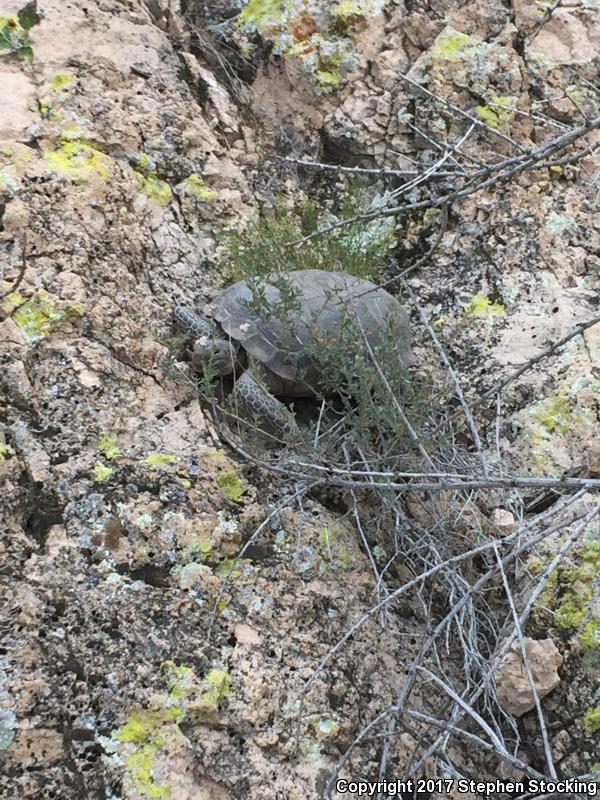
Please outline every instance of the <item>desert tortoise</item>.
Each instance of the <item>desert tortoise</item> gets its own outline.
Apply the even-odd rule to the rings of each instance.
[[[223,376],[233,373],[236,377],[234,388],[235,399],[278,427],[288,427],[292,415],[276,397],[307,397],[328,389],[327,378],[318,357],[319,351],[339,340],[345,324],[353,325],[357,352],[367,344],[375,350],[387,335],[393,335],[400,360],[407,366],[413,363],[407,313],[399,301],[386,291],[367,280],[341,272],[307,269],[239,281],[219,294],[212,306],[210,319],[200,316],[185,306],[174,307],[175,324],[195,338],[192,351],[188,351],[195,371],[208,368],[211,374]],[[262,365],[261,380],[257,380],[249,369],[252,364]]]

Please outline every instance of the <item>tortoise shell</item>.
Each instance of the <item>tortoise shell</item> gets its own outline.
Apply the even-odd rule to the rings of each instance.
[[[365,347],[365,340],[374,351],[382,344],[385,336],[391,334],[401,361],[407,366],[414,363],[410,348],[409,322],[406,310],[395,297],[372,282],[343,272],[309,269],[275,274],[260,278],[243,280],[224,290],[215,301],[213,317],[233,340],[238,341],[251,358],[263,364],[280,382],[282,392],[294,395],[310,395],[318,388],[325,388],[327,384],[323,363],[319,363],[319,353],[341,341],[344,330],[351,332],[351,341],[357,352]]]

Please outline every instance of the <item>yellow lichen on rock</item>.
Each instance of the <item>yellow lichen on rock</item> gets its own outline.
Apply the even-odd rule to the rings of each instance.
[[[172,797],[172,788],[168,771],[164,769],[164,758],[173,747],[186,746],[186,740],[179,726],[183,721],[199,721],[218,712],[219,705],[229,692],[229,674],[226,668],[214,668],[200,681],[190,666],[166,660],[161,668],[168,692],[156,696],[148,708],[136,709],[130,713],[125,723],[109,737],[101,737],[101,743],[108,758],[123,768],[125,773],[125,796],[160,800]]]
[[[95,148],[91,144],[81,140],[65,141],[59,149],[43,151],[43,156],[51,170],[68,177],[76,183],[87,183],[93,178],[107,179],[110,173],[110,158]]]
[[[33,344],[41,339],[52,334],[62,322],[74,322],[84,314],[86,308],[82,304],[66,302],[40,289],[32,298],[26,299],[18,293],[10,293],[3,301],[3,310],[8,313],[12,312],[12,318],[19,328],[24,339],[29,344]]]
[[[208,187],[200,176],[194,173],[188,176],[177,188],[183,195],[187,195],[195,198],[199,200],[209,202],[215,200],[218,196],[216,191]]]
[[[466,314],[476,316],[483,316],[489,318],[505,314],[505,308],[503,304],[491,300],[487,297],[483,295],[475,295],[465,306],[464,310]]]

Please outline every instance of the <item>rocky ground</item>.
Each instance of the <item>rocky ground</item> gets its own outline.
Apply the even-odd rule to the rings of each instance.
[[[369,561],[352,524],[330,504],[295,497],[296,488],[242,463],[221,442],[197,401],[195,387],[166,369],[171,303],[205,304],[222,282],[224,229],[239,229],[277,196],[310,194],[314,173],[276,161],[275,154],[405,170],[432,147],[415,130],[415,120],[432,121],[432,106],[417,102],[399,73],[416,80],[427,74],[429,89],[530,148],[542,141],[550,125],[576,125],[599,112],[600,6],[591,0],[563,4],[542,24],[547,4],[523,2],[392,2],[366,19],[351,41],[356,60],[333,87],[316,82],[299,57],[270,54],[268,43],[222,27],[241,8],[233,2],[206,6],[142,0],[39,0],[40,22],[29,31],[34,58],[0,57],[0,293],[0,474],[3,482],[0,558],[3,645],[0,655],[0,796],[8,798],[287,798],[322,797],[331,770],[362,728],[397,697],[405,667],[427,631],[427,620],[408,606],[386,623],[374,614],[302,694],[322,658],[372,606],[376,593]],[[479,396],[521,364],[597,313],[600,284],[600,156],[591,149],[576,164],[541,169],[455,203],[435,255],[409,278],[470,398]],[[522,474],[599,476],[600,325],[595,325],[507,387],[498,435],[491,424],[487,444]],[[541,612],[530,634],[557,647],[548,711],[554,756],[564,775],[586,773],[600,757],[597,751],[599,664],[598,524],[585,530],[566,571],[550,585],[543,603],[565,623],[555,627]],[[348,775],[377,776],[381,746],[375,737],[356,750]],[[406,264],[421,256],[428,227],[415,219],[400,223]],[[417,747],[418,730],[401,730],[394,739],[389,777],[408,763]],[[431,365],[436,355],[414,310],[417,358]],[[463,128],[439,116],[439,139],[455,142]],[[495,775],[493,761],[478,760],[468,749],[456,760]],[[258,529],[258,535],[227,579],[231,559]],[[539,737],[532,714],[521,720],[524,739]],[[3,0],[0,17],[18,13],[22,3]],[[469,152],[476,159],[487,147],[480,139]],[[499,152],[508,152],[509,142],[493,140]],[[26,249],[26,271],[14,289]]]

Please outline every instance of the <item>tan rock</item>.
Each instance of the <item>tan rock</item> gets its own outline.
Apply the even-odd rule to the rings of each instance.
[[[499,700],[504,709],[515,716],[521,716],[535,707],[533,692],[528,677],[519,643],[515,641],[495,674]],[[540,700],[560,684],[559,670],[563,659],[552,639],[536,640],[526,637],[525,642],[526,655],[531,671],[535,688]]]
[[[543,26],[531,43],[530,50],[541,54],[553,62],[560,64],[586,64],[596,58],[600,41],[600,34],[591,27],[587,27],[582,21],[565,9],[557,9]]]
[[[23,765],[38,765],[59,762],[63,756],[63,737],[59,731],[46,728],[21,727],[17,732],[14,740],[8,751],[11,756],[19,763]]]
[[[496,508],[492,514],[492,522],[501,534],[505,535],[512,532],[516,527],[516,521],[512,512],[502,508]]]
[[[16,142],[27,140],[26,129],[39,118],[33,109],[36,103],[35,88],[30,78],[22,72],[4,66],[0,71],[0,97],[2,104],[2,114],[0,118],[0,141],[11,141]]]
[[[241,623],[235,626],[235,636],[238,643],[243,645],[248,644],[256,644],[260,643],[261,639],[259,632],[247,624]]]

